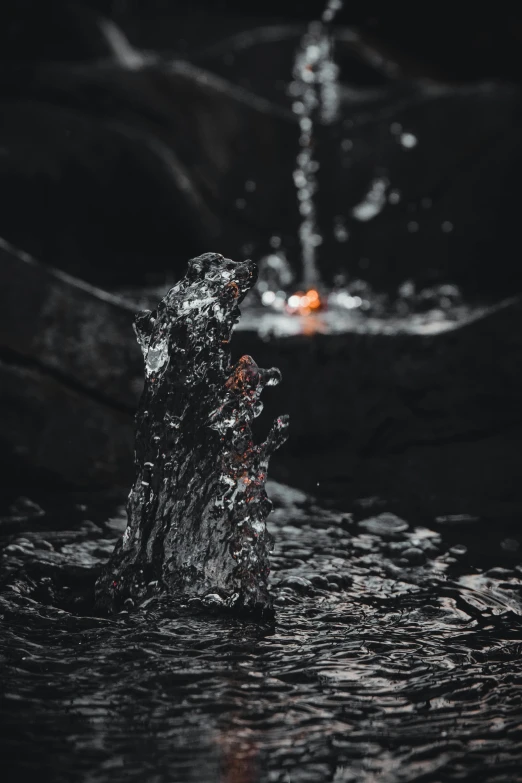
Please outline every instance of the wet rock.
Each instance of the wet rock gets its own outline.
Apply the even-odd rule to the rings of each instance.
[[[512,498],[512,485],[516,482],[522,421],[518,400],[522,389],[521,362],[513,357],[522,357],[521,331],[522,307],[519,298],[474,313],[446,329],[416,333],[388,322],[362,324],[342,334],[303,333],[298,335],[275,335],[266,342],[260,340],[256,354],[262,364],[277,351],[277,363],[287,380],[280,390],[286,408],[292,412],[293,438],[283,466],[274,461],[275,477],[288,481],[290,476],[305,489],[311,476],[319,485],[317,492],[332,501],[336,493],[358,497],[367,491],[388,498],[409,496],[418,508],[438,517],[442,524],[460,524],[482,515],[498,513],[499,497]],[[248,332],[237,332],[239,350],[247,343]],[[267,402],[266,412],[275,413],[272,401]],[[481,349],[485,344],[496,346],[491,352]]]
[[[28,483],[109,486],[120,485],[132,475],[132,416],[117,407],[102,402],[37,368],[0,360],[0,444],[5,462],[0,461],[4,474],[14,486],[27,487]]]
[[[16,71],[16,89],[12,69],[0,67],[0,145],[5,152],[0,158],[0,192],[6,205],[0,220],[0,234],[46,262],[97,284],[113,285],[144,279],[143,258],[147,258],[145,277],[164,280],[166,270],[178,280],[184,270],[179,260],[222,240],[239,255],[245,243],[267,244],[274,231],[281,230],[288,217],[295,226],[299,214],[293,197],[292,158],[285,152],[297,143],[297,125],[289,113],[185,61],[162,62],[156,57],[136,57],[136,63],[108,59],[92,65],[25,68]],[[241,202],[247,180],[259,184],[254,203],[244,209]],[[14,108],[9,98],[14,89],[18,98]],[[284,167],[287,175],[282,179],[274,175]],[[252,209],[258,209],[257,221],[252,221]],[[173,260],[172,247],[179,252]]]
[[[123,300],[41,264],[0,240],[1,278],[9,283],[0,286],[0,440],[3,444],[2,452],[12,454],[4,469],[14,482],[59,480],[63,482],[93,486],[123,484],[132,478],[132,417],[143,383],[139,349],[132,339],[132,324],[135,308]]]
[[[99,606],[117,610],[131,597],[136,605],[157,594],[210,601],[213,606],[217,595],[226,607],[267,616],[272,611],[267,585],[271,539],[266,530],[266,519],[272,508],[264,487],[270,454],[286,440],[287,417],[278,417],[263,444],[255,445],[250,427],[263,408],[259,398],[264,386],[277,384],[281,377],[276,369],[262,371],[248,355],[231,365],[229,344],[233,328],[240,315],[238,306],[255,281],[255,266],[250,262],[235,263],[213,253],[192,260],[185,278],[170,290],[154,312],[145,311],[137,315],[135,329],[145,360],[145,385],[136,420],[135,480],[128,499],[128,526],[95,587]]]
[[[127,301],[42,264],[0,239],[0,267],[2,278],[7,284],[0,286],[0,358],[2,348],[9,352],[8,357],[44,372],[76,390],[84,390],[85,394],[130,413],[134,411],[143,384],[140,351],[132,339],[132,325],[136,308]]]

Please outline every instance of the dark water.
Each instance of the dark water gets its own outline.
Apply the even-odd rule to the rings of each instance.
[[[275,627],[250,625],[228,617],[195,615],[189,608],[152,604],[137,613],[109,619],[91,616],[95,576],[125,524],[123,510],[104,498],[48,500],[44,514],[22,502],[3,516],[0,528],[4,549],[0,602],[2,674],[1,744],[3,780],[76,781],[199,781],[295,783],[331,781],[522,781],[522,564],[518,520],[481,521],[462,518],[440,520],[428,528],[387,514],[377,501],[353,515],[323,510],[302,494],[273,483],[268,489],[276,505],[269,525],[276,540],[271,583],[277,615]]]

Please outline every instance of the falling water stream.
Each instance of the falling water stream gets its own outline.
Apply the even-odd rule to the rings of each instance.
[[[339,98],[338,68],[333,59],[333,40],[330,33],[330,26],[342,6],[342,0],[328,0],[320,20],[311,23],[300,42],[294,58],[292,78],[288,90],[292,103],[292,110],[298,121],[299,129],[298,153],[293,174],[300,217],[298,234],[301,269],[298,285],[302,290],[295,293],[291,289],[294,278],[278,236],[272,237],[274,251],[260,261],[261,276],[260,291],[262,303],[277,312],[308,314],[317,310],[324,304],[318,290],[323,288],[317,261],[317,249],[323,241],[317,222],[316,203],[318,162],[316,149],[318,124],[330,125],[338,118]]]
[[[320,167],[318,149],[318,133],[321,126],[331,125],[339,119],[341,91],[338,68],[334,58],[334,43],[331,26],[343,6],[343,0],[328,0],[321,17],[309,25],[295,53],[292,77],[288,91],[299,127],[298,153],[293,174],[300,217],[298,233],[299,242],[300,276],[296,279],[278,235],[271,238],[273,251],[260,260],[259,300],[250,299],[243,323],[265,335],[284,335],[319,332],[330,334],[367,328],[373,331],[409,331],[413,328],[421,332],[442,331],[481,315],[484,309],[464,303],[461,291],[452,282],[417,288],[413,280],[405,280],[393,295],[376,293],[366,281],[355,278],[351,280],[343,273],[330,289],[322,279],[318,263],[318,249],[324,242],[317,218],[318,172]],[[399,191],[391,188],[387,177],[380,175],[372,180],[363,199],[350,210],[351,217],[360,223],[371,220],[381,213],[387,203],[396,204],[401,198]],[[406,150],[415,147],[418,140],[412,132],[404,132],[400,124],[392,123],[390,130]],[[344,217],[338,216],[334,222],[334,235],[340,243],[349,239]],[[407,228],[411,233],[419,229],[416,221],[409,221]],[[351,149],[351,140],[343,139],[341,148]],[[450,222],[442,223],[442,231],[453,230]],[[427,207],[431,199],[423,199]]]
[[[338,117],[339,99],[338,70],[333,59],[333,45],[329,30],[329,26],[342,6],[342,0],[329,0],[321,19],[311,24],[301,42],[296,55],[290,92],[293,99],[292,110],[298,116],[300,133],[299,148],[294,176],[301,218],[299,231],[302,265],[302,282],[306,290],[319,285],[320,277],[317,266],[316,251],[322,240],[316,221],[316,209],[314,197],[317,190],[316,174],[319,167],[314,151],[317,123],[330,124]]]

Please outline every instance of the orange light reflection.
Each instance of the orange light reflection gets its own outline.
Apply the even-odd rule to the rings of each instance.
[[[287,311],[292,314],[297,314],[303,316],[307,316],[323,307],[323,303],[317,290],[313,289],[309,289],[307,292],[299,291],[289,297],[287,303]]]

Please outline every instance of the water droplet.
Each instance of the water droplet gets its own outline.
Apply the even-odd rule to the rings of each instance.
[[[352,216],[358,220],[363,222],[368,221],[376,217],[382,210],[386,202],[386,190],[388,186],[388,181],[383,178],[376,178],[371,184],[367,194],[363,200],[352,209]]]
[[[403,147],[407,149],[411,149],[417,145],[418,141],[417,137],[411,133],[402,133],[400,137],[400,142]]]

